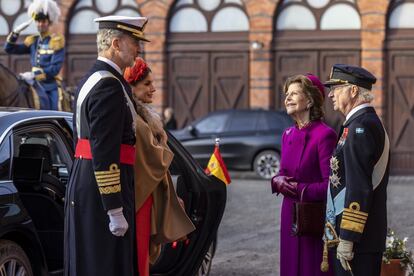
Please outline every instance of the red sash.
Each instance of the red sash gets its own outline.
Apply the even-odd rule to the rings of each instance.
[[[92,160],[92,154],[90,145],[90,141],[87,139],[78,139],[78,140],[75,151],[75,158]],[[120,153],[120,163],[130,165],[134,165],[135,161],[135,148],[133,145],[121,144]]]

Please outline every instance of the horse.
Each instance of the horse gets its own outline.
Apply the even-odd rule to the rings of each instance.
[[[40,109],[40,104],[39,97],[34,87],[27,83],[22,79],[18,77],[7,67],[0,63],[0,106],[15,107],[20,107]],[[66,111],[72,111],[73,94],[69,91],[67,91],[59,87],[58,89],[59,97],[59,101],[58,106],[60,107],[59,110]]]

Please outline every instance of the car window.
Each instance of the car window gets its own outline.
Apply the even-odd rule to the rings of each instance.
[[[237,131],[254,131],[256,128],[256,123],[258,115],[258,112],[235,112],[231,118],[228,130],[232,132]]]
[[[258,117],[256,128],[256,130],[260,131],[264,131],[269,130],[269,126],[268,121],[264,112],[261,112],[259,116]]]
[[[285,128],[289,126],[289,123],[288,118],[286,118],[279,114],[274,112],[271,112],[266,115],[267,119],[268,126],[270,130],[274,130],[278,132],[283,132]]]
[[[195,127],[198,133],[215,133],[222,132],[224,129],[226,125],[228,118],[228,114],[214,114],[214,115],[206,117],[199,122],[197,124]]]
[[[0,180],[8,180],[10,179],[10,175],[9,171],[10,167],[10,158],[11,154],[10,149],[10,139],[8,136],[3,142],[1,146],[0,147]]]
[[[20,130],[15,133],[13,137],[13,156],[18,157],[24,153],[20,152],[23,144],[30,144],[32,148],[46,146],[50,153],[50,159],[51,174],[57,177],[64,183],[67,181],[72,162],[70,157],[66,146],[59,134],[52,128],[48,128],[44,127],[46,128],[36,129]]]

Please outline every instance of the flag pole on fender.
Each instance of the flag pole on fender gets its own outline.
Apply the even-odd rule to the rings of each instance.
[[[220,179],[222,181],[227,185],[231,183],[231,180],[226,167],[220,153],[219,146],[220,138],[216,138],[215,141],[215,145],[213,154],[212,154],[205,170],[205,173],[209,175],[213,175]]]

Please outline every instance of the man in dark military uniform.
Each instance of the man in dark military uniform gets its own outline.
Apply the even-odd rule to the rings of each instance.
[[[148,41],[144,36],[143,29],[148,19],[141,17],[108,16],[94,20],[100,24],[97,37],[98,59],[79,87],[76,97],[74,115],[74,124],[76,148],[74,163],[66,192],[65,217],[65,276],[126,276],[137,275],[135,231],[134,180],[133,169],[135,153],[134,119],[136,115],[130,87],[123,77],[123,72],[126,67],[133,65],[141,50],[140,40]]]
[[[347,65],[337,64],[332,67],[330,79],[324,84],[330,88],[329,97],[333,100],[334,109],[343,113],[346,117],[331,163],[330,185],[328,190],[327,221],[333,225],[339,237],[339,244],[334,252],[336,257],[334,263],[335,275],[359,275],[363,276],[380,275],[382,254],[385,248],[385,243],[387,227],[386,206],[386,191],[389,173],[389,139],[382,123],[370,103],[373,99],[371,92],[372,85],[376,82],[376,78],[369,72],[363,68]],[[328,239],[332,239],[331,233],[327,233]]]
[[[52,0],[35,0],[30,5],[28,9],[28,14],[32,19],[21,24],[12,31],[7,38],[4,48],[7,53],[12,54],[30,54],[30,60],[32,67],[31,72],[22,73],[21,77],[26,80],[30,85],[34,84],[34,80],[39,81],[40,87],[35,85],[39,98],[39,103],[35,102],[36,108],[44,109],[63,110],[59,103],[59,99],[62,99],[62,90],[60,86],[57,82],[58,75],[63,64],[65,54],[64,47],[64,38],[62,35],[50,34],[49,29],[51,24],[57,21],[60,15],[60,11],[58,5]],[[20,32],[27,28],[33,20],[36,22],[39,34],[27,36],[23,44],[16,44]]]

